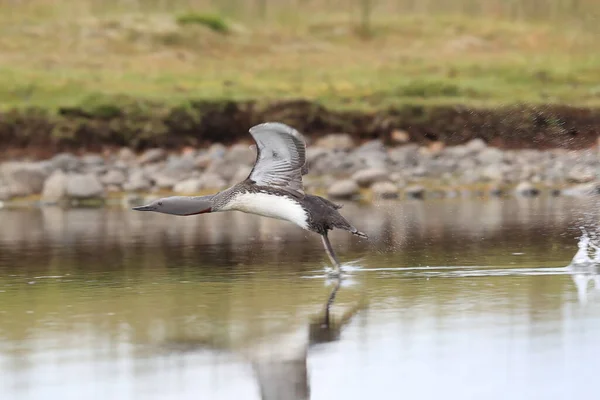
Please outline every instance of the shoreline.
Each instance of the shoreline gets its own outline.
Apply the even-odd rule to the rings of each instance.
[[[317,138],[308,137],[307,158],[309,173],[303,177],[306,193],[316,194],[338,201],[372,202],[383,199],[437,199],[487,197],[504,197],[569,196],[584,197],[600,195],[600,143],[578,151],[558,148],[544,150],[526,149],[505,149],[488,145],[481,137],[451,147],[440,140],[421,145],[410,141],[408,133],[396,130],[391,138],[396,142],[388,145],[382,138],[359,142],[350,133],[330,133]],[[190,196],[216,192],[247,178],[255,159],[255,151],[246,140],[227,146],[220,143],[195,147],[189,146],[175,152],[156,147],[138,153],[127,147],[80,155],[65,152],[37,161],[17,160],[0,162],[0,204],[6,207],[32,207],[50,205],[72,206],[137,205],[159,196],[180,195]]]

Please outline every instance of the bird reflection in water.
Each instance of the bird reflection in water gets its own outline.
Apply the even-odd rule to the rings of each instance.
[[[200,351],[205,350],[235,352],[251,364],[258,386],[261,400],[303,400],[310,399],[310,391],[309,372],[307,366],[307,357],[310,350],[317,346],[335,342],[340,339],[342,330],[347,326],[358,312],[365,309],[366,304],[362,299],[347,307],[340,313],[333,312],[333,308],[336,297],[342,286],[342,279],[335,277],[333,287],[325,303],[322,310],[309,317],[307,323],[297,330],[284,332],[272,330],[259,338],[239,348],[221,341],[202,338],[183,338],[168,340],[165,344],[167,348],[188,351]]]

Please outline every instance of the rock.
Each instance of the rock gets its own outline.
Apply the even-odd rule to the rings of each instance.
[[[0,178],[4,178],[5,185],[11,193],[11,197],[18,197],[41,193],[47,174],[45,167],[41,163],[19,162],[6,162],[0,166]]]
[[[175,155],[172,155],[168,157],[165,167],[165,170],[171,171],[175,171],[183,173],[188,173],[194,170],[196,166],[195,161],[194,154],[179,156]]]
[[[388,173],[385,169],[379,168],[370,168],[368,169],[361,170],[353,174],[352,178],[359,186],[364,187],[370,187],[373,183],[388,180]]]
[[[515,189],[515,193],[520,196],[527,197],[533,197],[538,195],[539,193],[539,189],[538,189],[530,183],[525,181],[518,184]]]
[[[390,163],[398,168],[395,169],[401,169],[418,166],[419,160],[419,149],[418,145],[414,144],[410,144],[404,146],[396,147],[388,151],[388,156]]]
[[[117,154],[117,160],[122,162],[128,164],[135,162],[136,158],[136,156],[134,152],[129,148],[125,147],[122,147]]]
[[[103,157],[99,155],[93,154],[87,154],[80,158],[82,163],[86,166],[95,166],[93,167],[101,166],[105,165],[105,161]]]
[[[389,158],[384,145],[380,140],[373,140],[363,144],[351,152],[349,156],[354,160],[355,160],[358,166],[364,168],[385,168],[389,160]]]
[[[124,184],[127,180],[125,173],[120,170],[112,169],[114,170],[110,170],[100,178],[101,183],[105,185],[115,185],[119,186]]]
[[[45,180],[41,196],[41,202],[44,204],[55,204],[66,198],[67,189],[67,175],[60,169],[58,169],[49,177]]]
[[[597,179],[598,175],[595,168],[589,165],[576,165],[570,169],[566,177],[569,182],[578,183],[585,183],[593,181]]]
[[[218,176],[227,181],[230,181],[237,172],[240,165],[234,162],[228,160],[224,158],[215,160],[206,168],[205,173],[207,173]]]
[[[243,166],[239,166],[237,171],[233,176],[230,181],[230,184],[233,185],[242,181],[246,179],[249,175],[252,170],[252,166],[248,166],[242,165]]]
[[[354,147],[354,141],[349,134],[341,133],[337,133],[335,134],[329,134],[325,136],[320,138],[315,142],[314,146],[324,148],[324,149],[348,151]]]
[[[335,199],[350,199],[355,196],[359,193],[359,187],[355,181],[347,179],[348,180],[341,180],[334,183],[330,186],[327,192],[328,197]]]
[[[373,193],[374,197],[378,198],[387,199],[398,198],[398,188],[394,183],[386,181],[385,182],[377,182],[372,185],[371,189]]]
[[[146,177],[144,173],[140,170],[133,170],[130,174],[127,182],[123,185],[123,189],[127,191],[148,191],[151,187],[151,183]]]
[[[160,148],[152,148],[154,149],[149,149],[144,152],[140,157],[138,161],[142,165],[151,163],[155,163],[166,159],[167,155],[166,151]]]
[[[400,144],[404,144],[409,142],[410,140],[410,134],[406,131],[396,129],[398,130],[393,130],[390,135],[390,138],[393,143]]]
[[[60,169],[65,172],[72,172],[77,171],[81,168],[82,164],[81,160],[74,155],[69,153],[61,153],[54,156],[50,161],[55,169]]]
[[[190,178],[183,181],[179,182],[173,187],[173,191],[178,194],[188,194],[186,195],[194,194],[198,192],[202,189],[203,183],[201,179],[195,178]]]
[[[423,186],[419,185],[411,185],[407,187],[404,190],[406,197],[414,199],[423,199],[425,194],[425,189]]]
[[[253,166],[256,160],[256,153],[255,146],[249,146],[245,144],[234,144],[229,150],[226,156],[226,159],[233,161],[240,165]]]
[[[219,143],[214,143],[209,147],[208,152],[208,153],[213,159],[226,157],[225,156],[227,152],[227,149],[223,144]]]
[[[106,192],[109,193],[116,193],[121,192],[121,187],[117,185],[107,185],[105,188]]]
[[[5,186],[0,186],[0,202],[2,201],[9,200],[11,196],[9,188]],[[0,207],[1,209],[1,204]]]
[[[196,156],[194,160],[194,164],[195,168],[197,168],[203,170],[207,168],[211,163],[213,161],[213,157],[208,153],[201,153]]]
[[[179,182],[188,178],[190,174],[180,171],[167,169],[151,174],[147,174],[147,176],[151,176],[154,182],[154,186],[159,189],[165,189],[169,190],[173,188],[175,184]]]
[[[204,173],[200,179],[203,188],[220,190],[226,188],[227,184],[225,180],[220,176],[216,174],[207,172],[208,173]]]
[[[364,143],[353,150],[353,153],[376,152],[380,153],[384,153],[387,151],[386,150],[385,146],[381,140],[371,140]]]
[[[573,197],[584,197],[595,196],[600,195],[600,182],[597,181],[589,183],[576,185],[562,190],[561,194],[566,196]]]
[[[69,198],[76,199],[81,199],[102,198],[104,195],[104,189],[98,178],[92,174],[69,174],[66,179],[66,194]]]
[[[483,140],[479,138],[476,138],[471,140],[464,145],[467,152],[473,154],[479,153],[480,151],[484,150],[487,146],[484,140]]]
[[[504,161],[504,156],[504,152],[503,152],[497,148],[491,147],[484,147],[479,153],[476,158],[480,163],[485,165],[494,164],[498,164]]]
[[[501,164],[496,164],[494,165],[489,165],[481,169],[481,175],[482,180],[492,181],[499,182],[503,181],[504,177],[504,169]]]

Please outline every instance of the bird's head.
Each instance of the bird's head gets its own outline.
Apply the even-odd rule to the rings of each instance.
[[[184,216],[208,213],[213,211],[212,195],[208,196],[189,197],[179,196],[175,196],[157,199],[146,205],[132,208],[133,210],[140,211],[151,211],[173,215]]]

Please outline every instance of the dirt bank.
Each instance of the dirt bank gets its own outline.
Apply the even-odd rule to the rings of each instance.
[[[248,139],[247,130],[251,125],[267,121],[281,121],[294,126],[310,138],[333,132],[346,132],[361,140],[380,138],[389,143],[393,130],[402,130],[409,134],[409,141],[421,144],[433,141],[442,141],[449,145],[462,144],[474,138],[481,138],[491,145],[503,148],[559,148],[580,149],[594,145],[600,132],[600,109],[580,108],[565,106],[517,106],[488,109],[477,109],[460,106],[409,106],[387,109],[376,112],[342,111],[329,110],[317,104],[304,101],[277,102],[265,105],[252,102],[191,102],[184,105],[176,106],[129,100],[123,100],[73,108],[63,108],[55,112],[30,108],[8,110],[0,113],[0,144],[3,158],[25,154],[35,157],[43,157],[62,151],[99,151],[106,147],[128,146],[135,150],[157,147],[172,149],[188,146],[198,146],[218,141],[226,144]]]

